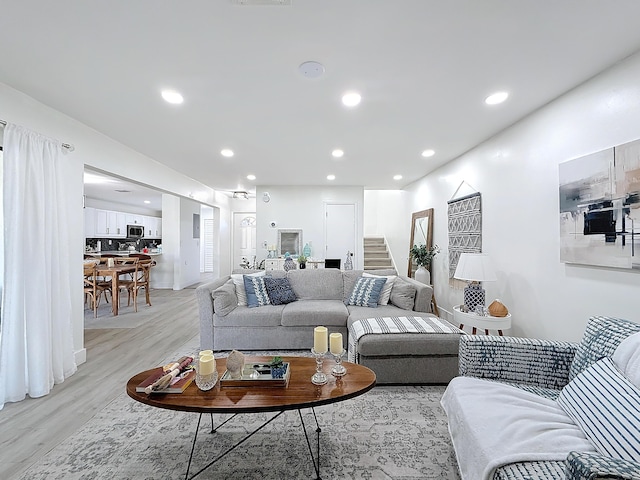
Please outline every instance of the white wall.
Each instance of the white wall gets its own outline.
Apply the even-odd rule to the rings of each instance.
[[[362,242],[364,218],[364,191],[362,187],[353,186],[341,187],[289,186],[258,186],[256,195],[257,242],[258,246],[257,257],[258,261],[267,257],[267,251],[261,246],[265,240],[269,244],[277,244],[277,229],[303,229],[303,245],[309,243],[312,248],[312,256],[317,258],[324,259],[324,249],[325,235],[324,226],[325,204],[333,203],[356,204],[356,249],[354,257],[354,269],[362,268],[363,262],[363,246]],[[271,199],[268,203],[262,201],[263,192],[269,192]],[[277,228],[270,228],[269,223],[274,220],[277,224]]]
[[[110,202],[89,197],[85,197],[85,207],[90,207],[99,209],[116,211],[121,212],[143,215],[158,217],[162,217],[162,212],[151,208],[140,207],[116,202]]]
[[[509,308],[513,316],[512,334],[566,340],[579,340],[589,316],[596,314],[616,316],[639,322],[640,272],[564,264],[559,261],[558,163],[640,138],[640,55],[636,55],[570,92],[514,126],[407,188],[410,198],[402,215],[426,208],[435,208],[434,242],[444,247],[434,263],[433,278],[438,306],[451,312],[451,306],[462,303],[462,291],[448,287],[447,249],[447,202],[463,180],[469,185],[460,194],[475,190],[482,193],[483,251],[490,255],[498,272],[498,281],[485,284],[488,302],[499,297]],[[527,92],[512,92],[513,101]],[[409,221],[402,228],[409,232]]]
[[[70,223],[69,231],[73,244],[77,246],[78,256],[71,259],[70,272],[80,272],[84,238],[82,203],[83,185],[83,170],[85,164],[183,197],[221,208],[221,223],[228,215],[228,198],[195,180],[174,171],[150,158],[140,154],[81,123],[57,111],[6,85],[0,83],[0,119],[15,124],[23,126],[46,136],[74,145],[75,151],[69,154],[69,158],[77,162],[76,174],[69,178],[68,191],[78,194],[78,207],[68,216],[79,221]],[[84,347],[84,324],[82,292],[80,287],[76,295],[72,295],[74,344],[77,363],[83,363],[86,354]],[[163,221],[163,236],[172,230],[175,226]],[[229,240],[221,237],[221,248],[228,248]],[[221,229],[221,235],[229,235],[228,229]]]
[[[411,212],[407,211],[407,203],[410,196],[405,190],[365,190],[364,195],[364,236],[381,236],[385,238],[396,269],[402,275],[406,275],[408,266],[411,220]]]

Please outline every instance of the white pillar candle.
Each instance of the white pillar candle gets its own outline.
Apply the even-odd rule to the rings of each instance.
[[[335,355],[339,355],[343,352],[343,348],[342,333],[331,333],[329,337],[330,339],[330,352]]]
[[[215,358],[211,355],[203,355],[199,357],[198,374],[201,375],[209,375],[213,373],[215,369]]]
[[[320,353],[326,353],[328,348],[328,329],[323,326],[319,326],[314,328],[314,348],[315,352]]]
[[[210,355],[213,356],[213,351],[211,350],[203,350],[199,352],[199,356],[201,357],[206,355]]]

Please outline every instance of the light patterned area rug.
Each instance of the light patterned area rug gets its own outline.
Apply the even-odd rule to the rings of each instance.
[[[325,479],[459,479],[443,413],[438,403],[444,387],[376,387],[365,395],[351,400],[315,409],[321,428],[321,477]],[[121,395],[82,428],[24,473],[21,479],[179,479],[184,477],[198,414],[163,410],[141,404]],[[297,412],[287,412],[197,478],[207,479],[299,479],[316,478]],[[214,455],[230,446],[244,434],[267,418],[267,414],[249,414],[241,416],[210,435],[210,416],[203,416],[192,466],[193,473],[206,465]],[[309,409],[303,413],[311,437],[315,442],[314,422]],[[222,416],[214,415],[217,424]]]
[[[322,479],[444,479],[459,480],[457,465],[449,437],[445,415],[439,403],[444,390],[443,386],[380,386],[357,398],[315,409],[321,431],[320,471]],[[135,402],[123,392],[78,431],[60,444],[27,470],[20,478],[24,480],[45,479],[103,479],[107,480],[142,479],[184,479],[192,442],[199,414],[164,410]],[[204,479],[249,479],[272,480],[316,478],[315,473],[297,411],[286,412],[223,459],[196,477]],[[191,474],[201,469],[217,454],[237,442],[245,434],[267,419],[272,414],[246,414],[237,417],[211,435],[211,416],[203,415],[193,459]],[[303,410],[303,417],[315,452],[315,424],[311,410]],[[196,338],[177,352],[179,356],[197,351]],[[229,417],[214,414],[216,426]],[[294,352],[279,352],[284,355]]]

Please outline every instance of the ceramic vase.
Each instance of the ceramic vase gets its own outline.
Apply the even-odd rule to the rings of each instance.
[[[293,270],[291,269],[296,269],[296,267],[295,263],[291,257],[286,257],[284,262],[283,269],[286,271]]]
[[[430,272],[423,266],[419,266],[415,273],[415,280],[427,285],[431,285],[430,278]]]

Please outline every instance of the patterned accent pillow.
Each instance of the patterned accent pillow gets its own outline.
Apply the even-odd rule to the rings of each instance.
[[[357,280],[351,293],[345,305],[362,306],[376,308],[383,287],[386,281],[386,278],[368,278],[362,277]]]
[[[264,281],[266,277],[260,276],[244,275],[243,279],[247,298],[247,306],[251,308],[268,305],[270,304],[270,300],[268,296]]]
[[[231,274],[231,278],[235,286],[236,290],[236,295],[238,299],[238,306],[247,306],[247,299],[245,286],[244,281],[244,275],[240,273],[237,274]],[[264,276],[266,271],[260,271],[255,273],[247,275],[254,276]]]
[[[558,403],[577,424],[595,447],[598,452],[604,455],[636,462],[640,462],[640,445],[637,440],[640,436],[640,390],[621,374],[609,357],[604,357],[579,374],[563,388],[558,398]]]
[[[612,356],[614,352],[622,341],[632,334],[640,331],[640,326],[639,324],[622,319],[600,316],[594,316],[590,318],[570,369],[569,376],[569,380],[571,380],[584,370],[601,358],[605,356]]]
[[[278,305],[287,304],[297,300],[295,293],[293,291],[288,278],[277,278],[265,277],[264,281],[268,296],[272,305]]]

